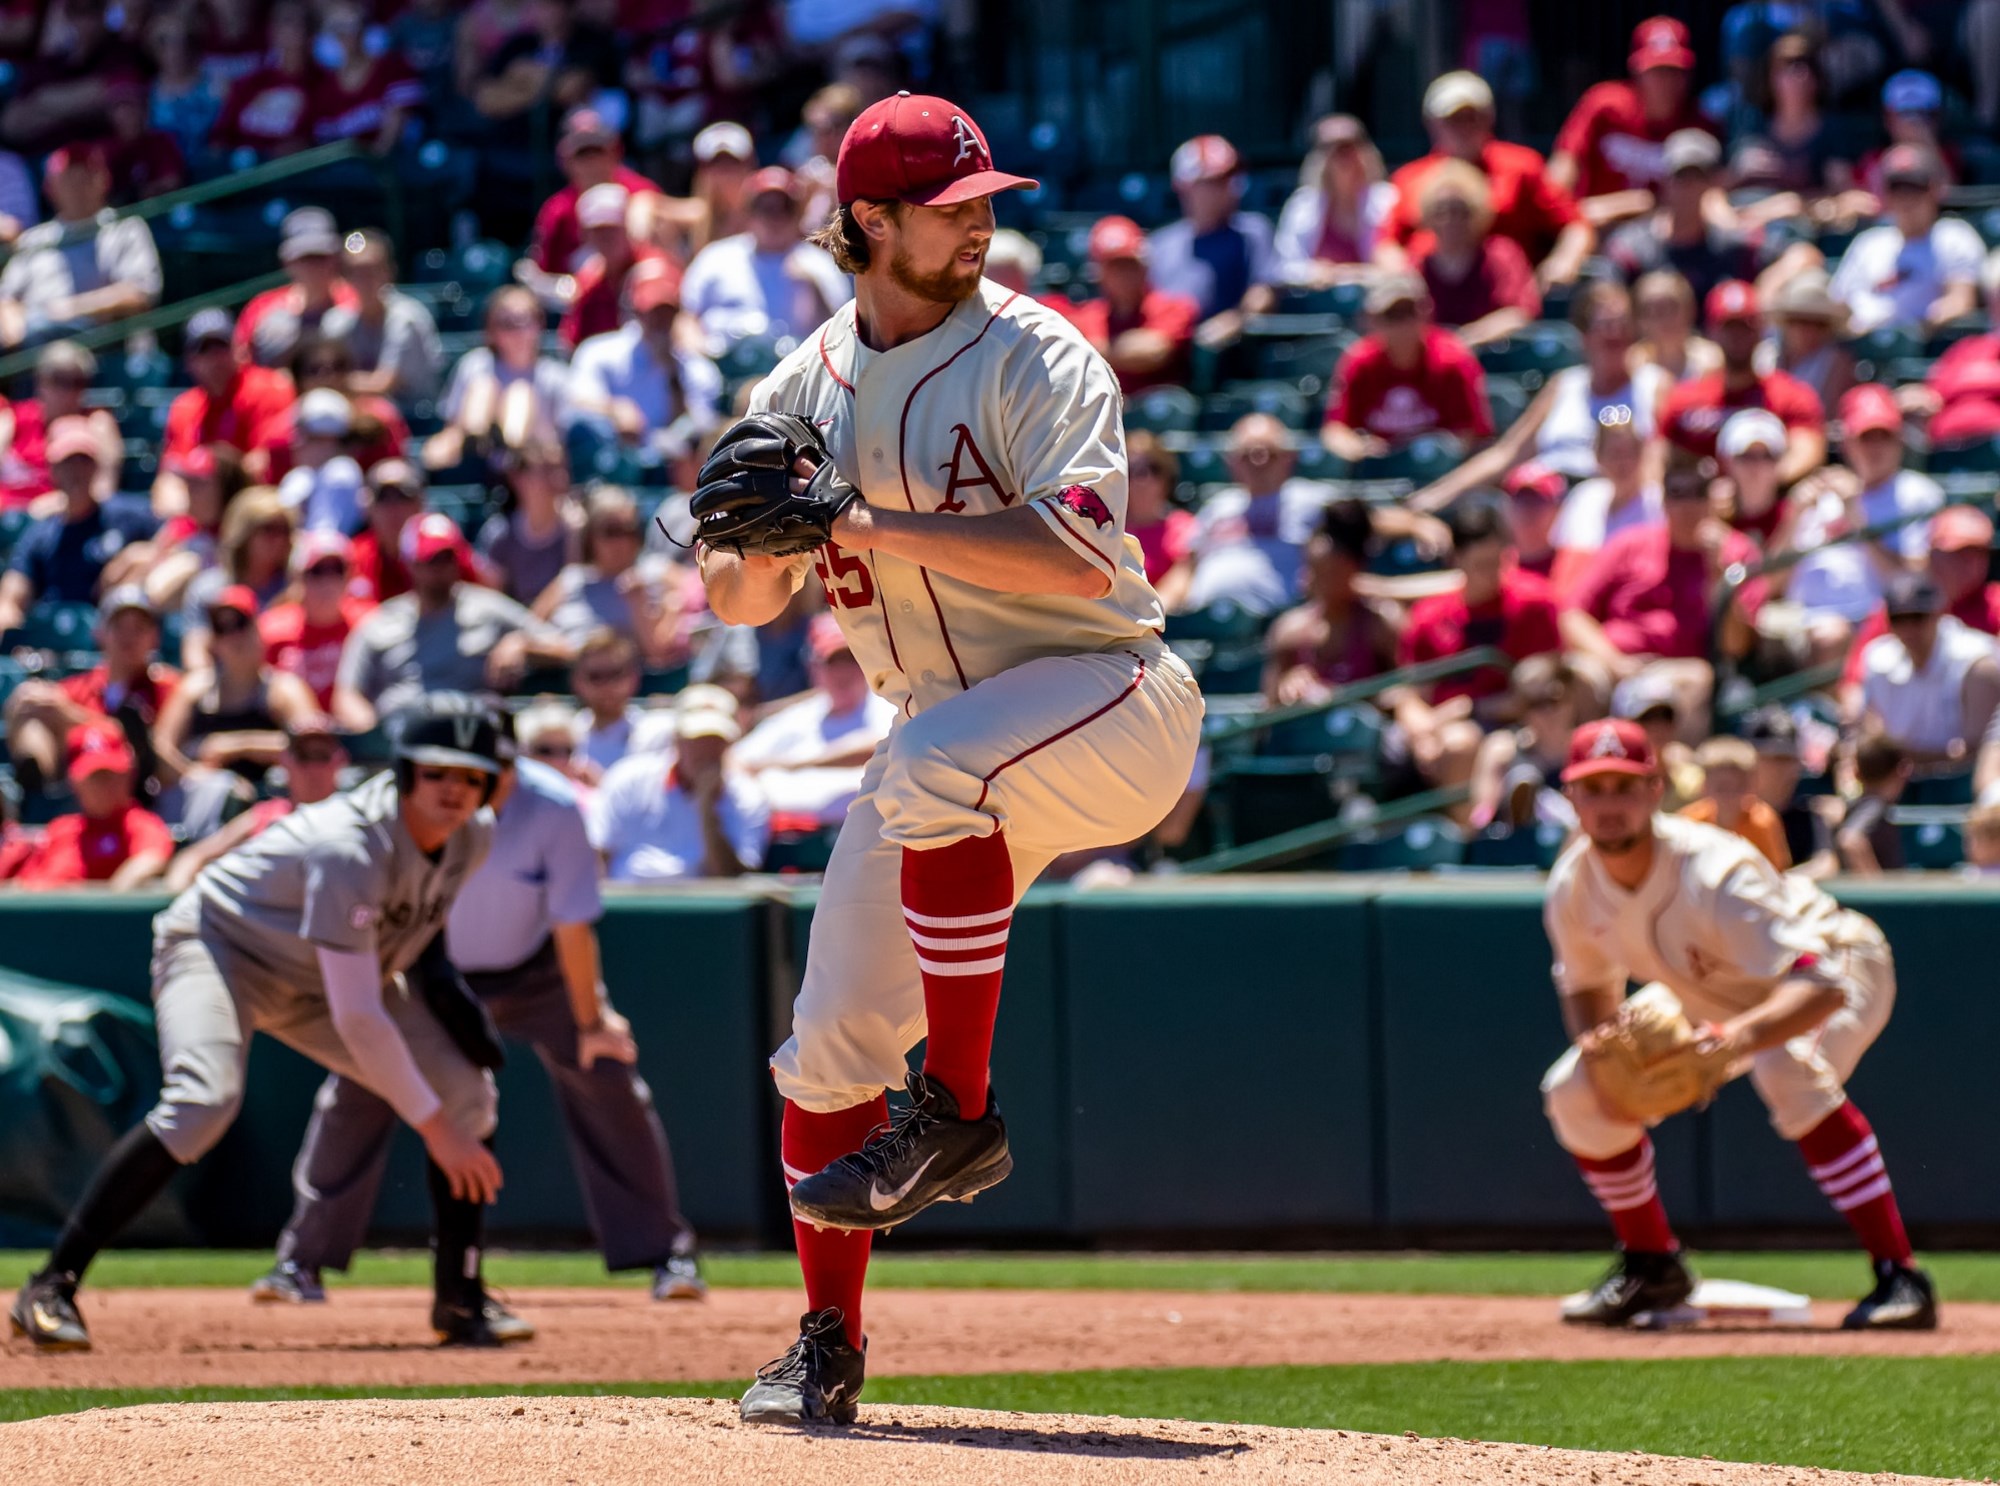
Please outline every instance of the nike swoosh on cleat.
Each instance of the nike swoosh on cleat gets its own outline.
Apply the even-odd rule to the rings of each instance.
[[[884,1191],[878,1181],[871,1183],[869,1198],[871,1208],[878,1212],[887,1210],[906,1198],[910,1192],[936,1158],[935,1152],[902,1184],[892,1191]]]

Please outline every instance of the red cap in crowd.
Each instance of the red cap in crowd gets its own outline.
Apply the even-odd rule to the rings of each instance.
[[[1170,163],[1170,176],[1175,185],[1185,185],[1204,180],[1226,179],[1236,174],[1240,167],[1240,159],[1236,150],[1225,137],[1210,134],[1198,136],[1185,142],[1174,151]]]
[[[1849,389],[1838,402],[1838,414],[1847,436],[1852,437],[1866,432],[1883,430],[1900,432],[1903,427],[1903,415],[1892,392],[1880,383],[1864,383]]]
[[[51,182],[59,175],[72,167],[95,168],[107,168],[107,149],[101,141],[85,141],[55,149],[47,158],[44,169],[44,182]]]
[[[221,610],[232,610],[254,620],[260,608],[255,592],[247,585],[234,584],[221,589],[206,605],[206,609],[211,613]]]
[[[293,552],[293,569],[300,573],[308,573],[320,562],[330,558],[337,559],[346,567],[352,567],[352,543],[341,532],[329,530],[313,530],[301,534]]]
[[[1667,16],[1657,16],[1642,21],[1634,29],[1628,65],[1633,75],[1658,66],[1684,70],[1691,69],[1696,64],[1687,28],[1680,20]]]
[[[1565,783],[1599,773],[1621,773],[1648,777],[1656,772],[1656,762],[1651,744],[1642,728],[1635,722],[1622,719],[1603,719],[1579,726],[1573,733],[1562,778]]]
[[[843,205],[861,199],[901,201],[918,206],[949,206],[1004,190],[1039,187],[1039,182],[995,170],[988,141],[967,112],[943,98],[901,92],[866,108],[849,128],[840,147],[836,169],[836,194]]]
[[[50,467],[74,456],[86,456],[97,462],[101,453],[98,440],[87,420],[83,416],[70,415],[55,419],[49,427],[45,448],[45,457]]]
[[[463,554],[466,549],[462,533],[451,517],[439,512],[429,512],[404,525],[399,544],[405,564],[413,567],[430,561],[446,553]]]
[[[634,269],[628,281],[631,307],[635,313],[644,314],[663,305],[680,306],[682,283],[682,275],[679,267],[668,259],[649,259]]]
[[[129,772],[136,766],[136,758],[122,731],[110,726],[86,724],[72,729],[66,741],[69,758],[67,776],[73,784],[96,772]]]
[[[1929,544],[1932,551],[1990,550],[1993,544],[1995,531],[1992,521],[1975,506],[1957,505],[1941,509],[1932,520],[1929,529]]]
[[[1709,293],[1705,302],[1705,319],[1712,328],[1731,321],[1754,320],[1761,314],[1755,288],[1743,280],[1726,280],[1716,285]]]
[[[211,448],[205,444],[198,444],[180,454],[167,458],[166,465],[171,472],[188,479],[207,479],[215,476],[217,468],[215,456]]]
[[[808,628],[808,646],[811,656],[816,660],[824,661],[834,655],[852,648],[837,619],[831,613],[823,613],[814,617]]]
[[[589,108],[579,108],[570,113],[564,122],[557,148],[559,156],[566,157],[587,146],[614,148],[617,143],[617,135],[600,112]]]
[[[1559,472],[1536,460],[1530,460],[1514,467],[1503,479],[1502,488],[1508,495],[1518,498],[1532,498],[1551,502],[1560,500],[1567,492],[1567,482]]]
[[[1090,230],[1088,248],[1090,261],[1099,264],[1121,259],[1147,260],[1148,250],[1146,235],[1136,222],[1127,217],[1115,215],[1100,219]]]

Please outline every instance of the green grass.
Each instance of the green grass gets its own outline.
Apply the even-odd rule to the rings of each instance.
[[[1585,1449],[1650,1452],[1870,1471],[1978,1477],[2000,1474],[2000,1373],[1990,1358],[1786,1358],[1657,1361],[1456,1363],[1329,1367],[1147,1370],[876,1379],[868,1386],[870,1400],[1026,1411],[1178,1418],[1529,1442]],[[0,1392],[0,1420],[153,1401],[503,1395],[733,1395],[741,1380],[714,1383],[513,1388],[370,1388],[134,1390],[37,1390]]]
[[[1111,1289],[1272,1292],[1294,1291],[1419,1294],[1558,1295],[1582,1287],[1595,1278],[1605,1262],[1604,1256],[1571,1254],[1181,1255],[1003,1253],[898,1255],[891,1246],[871,1266],[870,1284],[886,1288]],[[245,1286],[271,1263],[266,1251],[133,1251],[107,1253],[91,1271],[91,1286]],[[1849,1251],[1806,1253],[1696,1253],[1696,1267],[1705,1274],[1777,1285],[1828,1299],[1855,1298],[1869,1285],[1863,1260]],[[488,1256],[487,1275],[501,1287],[522,1288],[644,1284],[649,1277],[639,1271],[608,1277],[594,1254],[494,1253]],[[2000,1301],[2000,1254],[1952,1253],[1927,1260],[1946,1300]],[[714,1254],[705,1259],[710,1280],[719,1286],[795,1286],[798,1274],[791,1254]],[[359,1257],[351,1275],[334,1283],[385,1285],[429,1283],[429,1259],[421,1253],[369,1252]],[[0,1291],[41,1263],[40,1254],[0,1250]]]

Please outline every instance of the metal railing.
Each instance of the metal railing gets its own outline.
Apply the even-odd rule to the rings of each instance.
[[[1462,803],[1470,797],[1470,786],[1462,784],[1415,794],[1385,804],[1365,817],[1320,821],[1247,844],[1221,850],[1182,864],[1183,874],[1209,874],[1268,869],[1306,860],[1352,839],[1372,834],[1382,828],[1436,813]]]
[[[1204,741],[1212,745],[1265,732],[1274,727],[1324,714],[1374,698],[1399,686],[1420,685],[1488,667],[1508,668],[1513,664],[1511,657],[1495,647],[1479,647],[1459,654],[1419,663],[1345,685],[1322,700],[1272,708],[1233,720],[1206,732]]]

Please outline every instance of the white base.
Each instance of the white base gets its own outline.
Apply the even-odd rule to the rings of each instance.
[[[1808,1325],[1813,1321],[1809,1297],[1773,1287],[1724,1279],[1701,1279],[1686,1302],[1672,1311],[1642,1313],[1630,1324],[1643,1329],[1670,1329],[1696,1325],[1708,1321],[1727,1321],[1779,1325]],[[1588,1292],[1579,1292],[1562,1300],[1562,1312],[1566,1317],[1588,1300]]]

